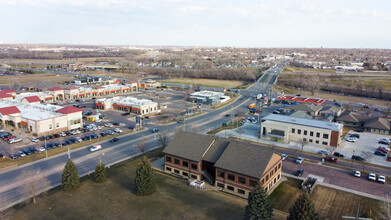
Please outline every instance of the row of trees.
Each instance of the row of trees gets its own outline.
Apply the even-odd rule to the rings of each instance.
[[[250,220],[264,220],[271,219],[273,212],[271,202],[268,196],[263,188],[261,183],[258,183],[254,189],[249,193],[248,200],[248,204],[245,208],[245,213],[244,218]],[[315,208],[311,201],[308,197],[306,193],[303,193],[294,203],[289,209],[289,213],[288,220],[315,220],[319,219],[318,215],[315,211]]]

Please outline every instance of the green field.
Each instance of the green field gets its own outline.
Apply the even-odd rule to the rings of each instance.
[[[196,85],[210,87],[222,88],[226,88],[229,89],[238,87],[242,85],[243,84],[241,81],[229,80],[206,79],[187,78],[174,78],[172,79],[168,79],[159,81],[162,83],[185,84],[183,85]]]

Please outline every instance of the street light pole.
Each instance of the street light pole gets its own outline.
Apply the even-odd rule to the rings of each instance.
[[[46,140],[44,140],[45,142],[45,150],[46,158],[48,158],[47,144],[46,142],[47,134],[47,132],[44,139]]]

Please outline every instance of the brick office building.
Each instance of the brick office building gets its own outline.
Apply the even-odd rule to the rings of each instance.
[[[181,176],[185,178],[189,178],[201,180],[206,180],[217,187],[221,187],[224,191],[244,197],[247,197],[249,193],[260,180],[266,191],[270,191],[281,180],[282,160],[281,156],[271,151],[259,146],[217,137],[200,135],[191,133],[179,132],[174,139],[164,150],[165,158],[164,168],[166,172]]]

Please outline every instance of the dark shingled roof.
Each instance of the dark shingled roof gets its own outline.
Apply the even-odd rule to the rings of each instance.
[[[215,165],[216,168],[219,168],[246,175],[252,177],[257,178],[261,178],[270,160],[274,154],[273,151],[264,148],[256,145],[240,142],[235,141],[231,141],[228,146],[220,157],[217,161]]]
[[[229,140],[224,138],[220,138],[222,139],[216,139],[212,146],[207,152],[204,157],[203,160],[214,163],[216,163],[216,162],[229,144]]]
[[[201,161],[202,157],[214,140],[214,136],[207,136],[199,135],[192,133],[178,132],[174,138],[162,152],[173,155],[194,161]],[[211,154],[210,158],[213,158],[213,155]]]

